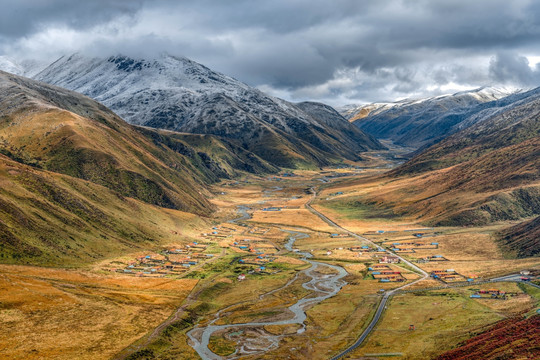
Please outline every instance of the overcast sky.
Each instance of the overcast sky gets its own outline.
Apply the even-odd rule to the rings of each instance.
[[[267,92],[293,101],[316,100],[335,105],[391,100],[453,92],[488,85],[528,88],[540,85],[540,2],[523,0],[374,0],[370,1],[352,0],[157,0],[0,0],[0,53],[15,58],[49,59],[78,51],[89,55],[104,56],[121,53],[132,56],[152,56],[164,51],[174,55],[183,55]]]

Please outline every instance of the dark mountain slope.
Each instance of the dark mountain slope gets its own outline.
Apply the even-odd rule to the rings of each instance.
[[[404,100],[399,102],[387,104],[374,104],[358,108],[355,112],[348,108],[346,112],[350,118],[359,117],[353,123],[361,129],[379,139],[389,139],[396,143],[417,148],[434,143],[459,130],[462,123],[471,116],[487,109],[503,106],[495,101],[511,94],[510,91],[491,88],[481,88],[476,90],[418,100]],[[371,109],[370,114],[364,114]]]
[[[518,257],[538,256],[540,253],[540,216],[537,217],[506,229],[500,233],[500,240],[501,244],[504,248],[516,253]]]

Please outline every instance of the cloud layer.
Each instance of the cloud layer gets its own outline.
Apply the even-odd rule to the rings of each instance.
[[[347,0],[269,0],[259,1],[241,0],[231,1],[209,0],[188,1],[102,0],[75,1],[65,0],[0,0],[0,53],[17,58],[51,58],[76,51],[102,56],[120,53],[135,56],[150,56],[163,51],[188,57],[271,93],[293,100],[313,99],[338,104],[377,101],[444,93],[486,85],[509,85],[519,87],[540,87],[540,70],[534,61],[540,57],[540,3],[529,0],[440,0],[385,0],[369,1]]]

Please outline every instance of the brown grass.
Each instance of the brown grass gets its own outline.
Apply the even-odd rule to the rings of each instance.
[[[65,359],[107,359],[140,337],[166,319],[175,307],[179,305],[198,281],[189,279],[183,280],[137,278],[121,276],[102,276],[87,272],[20,266],[1,265],[0,270],[0,326],[11,331],[0,334],[0,357],[12,359],[40,359],[44,358]]]

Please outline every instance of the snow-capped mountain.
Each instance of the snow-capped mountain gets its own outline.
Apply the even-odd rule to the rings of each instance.
[[[0,56],[0,70],[8,72],[17,75],[21,76],[32,77],[45,68],[49,63],[45,61],[30,60],[26,60],[18,61],[9,57],[5,56]]]
[[[391,103],[387,102],[388,103],[373,103],[361,105],[351,104],[335,108],[340,114],[351,122],[353,122],[356,120],[362,119],[370,115],[375,115],[381,112],[389,109],[395,106],[399,106],[399,102],[395,102]]]
[[[270,96],[235,79],[213,71],[202,65],[188,59],[164,54],[152,59],[135,59],[124,56],[114,56],[107,58],[91,58],[76,54],[62,57],[34,76],[38,80],[82,93],[106,105],[127,121],[134,124],[191,133],[212,134],[234,139],[250,150],[275,164],[286,166],[295,166],[299,163],[326,164],[331,157],[355,158],[358,152],[381,147],[378,142],[347,122],[344,118],[338,117],[332,126],[289,102]]]
[[[24,71],[23,67],[11,58],[4,56],[0,56],[0,69],[7,72],[17,75],[23,75]]]
[[[521,90],[502,88],[484,87],[478,89],[422,99],[404,100],[392,103],[382,103],[370,104],[356,107],[350,106],[341,110],[342,114],[362,130],[378,138],[390,139],[397,143],[418,147],[435,142],[464,127],[466,123],[460,124],[476,113],[497,105],[497,100],[502,99],[512,94],[519,94]]]

